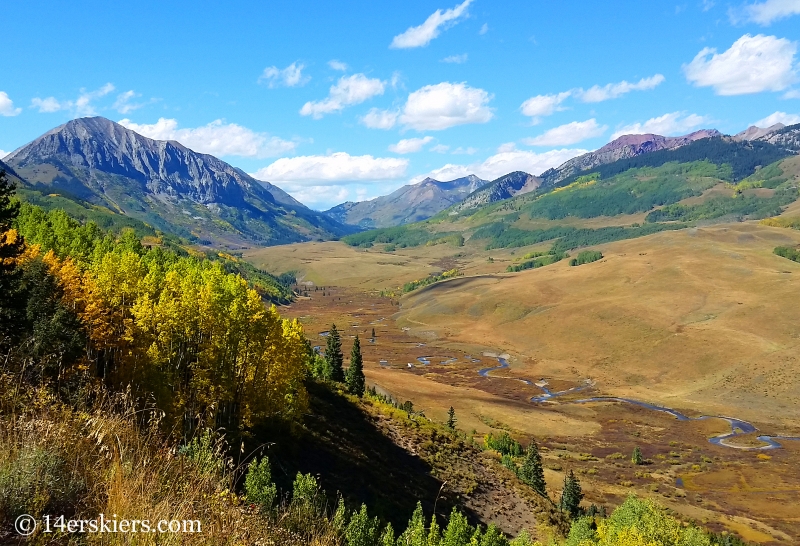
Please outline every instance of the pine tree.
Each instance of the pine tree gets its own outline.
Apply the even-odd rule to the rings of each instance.
[[[360,342],[357,334],[351,351],[350,364],[347,370],[345,379],[349,392],[359,397],[363,396],[365,389],[365,378],[363,370],[363,363],[360,346]]]
[[[325,358],[331,370],[331,380],[341,382],[344,380],[343,359],[340,336],[335,324],[332,324],[327,340]]]
[[[448,415],[447,426],[450,430],[455,430],[457,420],[455,416],[455,411],[453,407],[451,406],[448,411]]]
[[[547,497],[546,486],[543,469],[542,460],[535,440],[532,440],[528,448],[524,462],[519,472],[519,476],[522,481],[533,488],[536,492],[544,497]]]
[[[19,213],[20,204],[12,199],[16,187],[7,180],[5,171],[0,171],[0,345],[5,337],[19,333],[19,329],[22,324],[26,298],[20,286],[22,271],[17,265],[17,260],[23,252],[23,240],[12,227]]]
[[[583,494],[580,484],[573,471],[571,469],[565,477],[560,506],[562,510],[567,511],[572,518],[577,517],[580,513],[580,509],[579,505],[583,498]]]
[[[372,328],[371,335],[372,338],[374,339],[376,336],[375,330],[376,329]]]
[[[642,465],[644,462],[642,454],[640,449],[638,445],[634,449],[631,460],[633,464],[638,465]]]

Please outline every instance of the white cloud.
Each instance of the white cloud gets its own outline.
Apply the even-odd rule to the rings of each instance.
[[[800,90],[790,90],[783,94],[781,98],[786,99],[800,99]]]
[[[342,76],[336,84],[331,86],[328,97],[320,101],[305,102],[299,113],[305,116],[310,115],[315,119],[319,119],[326,114],[341,111],[344,107],[361,103],[376,95],[383,95],[386,83],[378,79],[367,78],[364,74],[355,74],[351,76]]]
[[[9,117],[15,116],[21,113],[22,109],[20,108],[14,108],[13,101],[9,97],[6,92],[0,91],[0,115],[4,116]]]
[[[437,153],[446,153],[450,150],[450,146],[441,144],[437,144],[429,149],[429,151]]]
[[[714,7],[715,3],[713,0],[703,0],[702,3],[701,7],[703,12],[707,12],[708,11]]]
[[[4,158],[12,152],[3,151],[5,150],[0,149],[0,159],[2,159]]]
[[[142,96],[136,93],[132,90],[120,94],[112,107],[120,113],[123,114],[127,114],[145,105],[142,103],[135,103],[129,102],[133,99]]]
[[[523,143],[533,146],[559,146],[575,144],[584,140],[602,135],[608,129],[608,125],[598,125],[597,120],[593,118],[582,122],[573,122],[553,128],[538,136],[533,138],[523,139]]]
[[[472,0],[467,0],[453,8],[443,11],[439,9],[428,17],[424,23],[418,26],[409,28],[404,32],[394,37],[389,48],[400,49],[422,47],[427,45],[440,34],[440,30],[446,29],[456,24],[459,19],[467,15],[467,9]]]
[[[752,124],[758,127],[766,128],[778,123],[781,123],[788,126],[800,123],[800,115],[777,111],[772,114]]]
[[[42,99],[37,97],[32,99],[31,106],[38,109],[39,113],[50,113],[58,111],[62,109],[62,104],[58,100],[53,97],[49,97]]]
[[[393,128],[399,116],[399,112],[386,110],[381,110],[377,108],[372,108],[367,113],[367,114],[360,118],[360,122],[368,128],[387,130]]]
[[[457,55],[453,55],[443,58],[442,62],[454,64],[461,64],[465,63],[468,59],[468,53]]]
[[[767,0],[762,2],[758,2],[744,6],[739,9],[731,10],[730,15],[735,24],[741,20],[754,22],[763,26],[766,26],[777,20],[800,14],[800,1],[796,0]]]
[[[198,128],[179,128],[176,119],[160,118],[155,124],[137,124],[128,119],[119,120],[120,124],[146,137],[158,140],[174,140],[195,151],[218,156],[237,156],[262,158],[274,156],[293,151],[299,143],[295,141],[288,141],[263,133],[259,133],[234,123],[225,123],[219,119]]]
[[[570,90],[562,93],[545,95],[539,95],[530,98],[521,104],[521,110],[523,114],[530,117],[533,124],[539,124],[541,117],[552,115],[554,112],[565,110],[565,108],[560,106],[562,102],[570,96],[574,92]]]
[[[459,147],[455,149],[451,152],[451,153],[455,155],[473,155],[478,152],[478,149],[473,147]]]
[[[488,23],[484,23],[479,31],[479,35],[485,35],[489,30],[489,28]]]
[[[302,63],[294,62],[282,69],[272,66],[265,68],[258,80],[259,83],[265,83],[268,87],[273,88],[281,86],[292,87],[305,85],[311,78],[308,76],[303,76],[302,72],[305,67]]]
[[[772,36],[746,34],[740,38],[725,52],[719,54],[715,48],[705,48],[699,52],[693,60],[683,68],[688,81],[699,87],[712,86],[717,95],[737,95],[755,93],[766,91],[779,91],[788,87],[797,80],[797,70],[794,64],[794,57],[797,50],[797,43],[785,39]]]
[[[389,151],[400,154],[415,153],[420,151],[424,146],[433,141],[433,137],[429,136],[426,136],[422,138],[401,139],[398,143],[388,146]]]
[[[589,103],[601,102],[607,100],[617,98],[632,91],[637,91],[650,90],[656,87],[664,81],[665,77],[660,73],[648,78],[643,78],[638,82],[634,83],[630,83],[624,80],[618,83],[608,84],[604,86],[595,85],[587,90],[580,89],[575,91],[575,95],[584,102]]]
[[[636,123],[625,126],[619,129],[611,136],[611,141],[623,135],[632,134],[656,134],[664,136],[671,136],[684,134],[706,123],[711,122],[709,118],[695,114],[687,114],[684,112],[673,112],[654,118],[652,118],[642,123]]]
[[[279,159],[267,166],[257,171],[253,176],[259,179],[274,182],[303,182],[311,184],[317,184],[331,182],[398,179],[404,176],[409,163],[407,159],[401,158],[376,158],[370,155],[352,156],[344,152],[338,152],[329,155],[301,156]]]
[[[437,180],[451,180],[473,174],[484,179],[493,180],[514,171],[523,171],[537,176],[550,168],[557,167],[573,157],[587,153],[587,150],[579,149],[567,149],[553,150],[541,153],[511,149],[507,149],[487,158],[482,162],[467,165],[447,164],[424,175],[412,178],[411,183],[416,183],[428,176]]]
[[[331,60],[327,63],[330,68],[334,70],[341,71],[347,71],[349,66],[345,63],[341,61],[334,59],[332,60]]]
[[[50,113],[65,110],[70,110],[73,115],[80,117],[98,115],[92,103],[92,102],[107,95],[115,90],[114,84],[108,83],[102,87],[94,91],[88,91],[81,89],[78,97],[74,100],[59,101],[53,97],[49,97],[42,99],[37,97],[32,99],[32,106],[38,109],[39,113]]]
[[[440,130],[459,125],[475,123],[485,123],[492,119],[493,115],[492,109],[488,107],[488,102],[492,99],[491,95],[482,89],[469,87],[464,83],[455,83],[443,82],[438,84],[426,86],[410,94],[404,107],[400,120],[405,125],[420,131],[425,130]]]

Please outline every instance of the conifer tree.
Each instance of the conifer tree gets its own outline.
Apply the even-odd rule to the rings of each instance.
[[[448,411],[448,415],[447,426],[450,430],[455,430],[457,420],[455,416],[455,411],[453,407],[451,406]]]
[[[420,546],[427,546],[427,542],[424,515],[420,501],[419,500],[405,531],[397,538],[397,545]]]
[[[363,396],[365,389],[365,378],[363,370],[363,363],[360,346],[360,342],[357,334],[351,351],[350,364],[347,370],[345,379],[349,392],[359,397]]]
[[[23,240],[12,227],[14,222],[18,215],[20,206],[18,202],[12,200],[15,188],[7,179],[5,171],[0,171],[0,345],[6,336],[15,334],[21,325],[26,299],[20,287],[21,271],[17,264],[17,260],[23,252]]]
[[[442,537],[441,546],[461,546],[469,544],[472,537],[475,531],[469,524],[466,517],[453,507],[449,520],[448,525],[445,530]]]
[[[372,338],[374,339],[376,337],[375,330],[376,329],[372,328],[371,335]]]
[[[386,527],[383,532],[379,540],[378,546],[396,546],[395,536],[393,528],[391,523],[387,523]]]
[[[631,460],[633,464],[638,465],[642,465],[644,462],[642,454],[640,449],[638,445],[634,449]]]
[[[571,469],[565,477],[560,505],[561,509],[567,511],[572,518],[577,517],[580,513],[580,509],[579,505],[583,498],[583,494],[580,484],[573,471]]]
[[[344,380],[343,359],[340,336],[335,324],[332,324],[327,340],[325,358],[331,371],[331,380],[341,382]]]
[[[536,492],[544,497],[547,497],[546,489],[546,485],[541,457],[535,440],[532,440],[527,450],[525,459],[519,472],[519,476],[522,481],[534,489]]]

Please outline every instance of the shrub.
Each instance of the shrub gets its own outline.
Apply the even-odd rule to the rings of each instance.
[[[271,471],[268,457],[264,456],[259,462],[257,458],[250,463],[245,480],[245,492],[247,500],[251,503],[260,507],[262,511],[267,512],[271,510],[277,495],[277,490],[276,485],[272,482]]]

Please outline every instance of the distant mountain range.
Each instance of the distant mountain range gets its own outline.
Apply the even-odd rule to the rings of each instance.
[[[367,201],[357,202],[345,202],[328,210],[324,213],[338,222],[366,228],[388,227],[425,220],[452,205],[461,201],[468,195],[487,184],[488,182],[473,175],[445,182],[427,178],[418,183],[404,186],[390,194]]]
[[[361,202],[345,202],[321,213],[309,209],[278,187],[256,179],[211,155],[196,153],[177,142],[151,140],[103,117],[76,119],[54,129],[0,161],[0,169],[7,170],[20,187],[22,198],[49,208],[64,208],[77,218],[100,220],[101,225],[142,225],[198,243],[215,246],[269,245],[336,238],[358,230],[401,225],[421,221],[445,211],[447,215],[461,214],[526,193],[568,184],[584,173],[597,172],[605,178],[626,169],[677,160],[694,161],[705,158],[736,163],[748,148],[768,148],[779,154],[800,152],[800,124],[786,127],[779,123],[767,128],[751,127],[730,138],[714,130],[701,130],[677,138],[650,134],[621,136],[597,150],[578,156],[537,176],[517,170],[490,182],[473,175],[450,181],[440,181],[428,178],[417,184],[406,185],[388,195]],[[769,157],[766,151],[757,157]]]
[[[159,141],[147,138],[105,118],[94,117],[76,119],[54,129],[6,157],[5,161],[23,181],[23,187],[49,196],[56,195],[137,219],[160,230],[206,244],[240,245],[253,243],[267,245],[336,237],[354,231],[327,216],[309,209],[276,186],[256,180],[242,171],[210,155],[197,153],[174,141]]]

